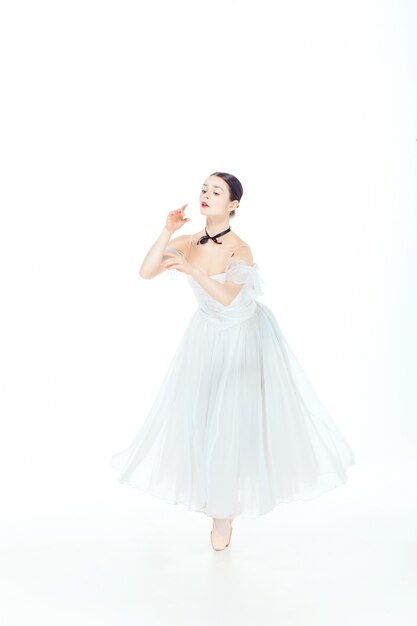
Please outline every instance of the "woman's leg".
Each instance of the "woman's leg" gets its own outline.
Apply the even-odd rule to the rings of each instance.
[[[228,534],[230,530],[230,526],[232,522],[232,519],[226,518],[227,519],[213,518],[214,520],[215,525],[216,529],[220,534],[224,535]]]

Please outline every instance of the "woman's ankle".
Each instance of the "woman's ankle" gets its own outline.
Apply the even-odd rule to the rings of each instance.
[[[227,518],[221,519],[223,518],[213,518],[216,530],[221,534],[224,535],[228,533],[229,533],[232,521],[231,519]]]

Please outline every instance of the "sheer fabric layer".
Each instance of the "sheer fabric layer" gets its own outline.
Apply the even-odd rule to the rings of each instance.
[[[119,480],[174,504],[183,504],[191,511],[198,511],[215,518],[258,517],[272,510],[279,504],[312,499],[348,480],[347,469],[355,463],[354,453],[313,388],[286,340],[271,309],[257,300],[264,284],[256,264],[251,267],[236,259],[230,258],[225,273],[212,277],[221,282],[228,280],[244,285],[229,307],[223,306],[208,295],[197,282],[188,277],[199,306],[192,317],[167,370],[152,407],[131,444],[111,458],[112,465],[120,474]]]

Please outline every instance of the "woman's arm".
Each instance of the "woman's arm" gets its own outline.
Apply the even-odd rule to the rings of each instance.
[[[225,282],[221,283],[213,278],[211,278],[201,270],[191,265],[191,275],[209,295],[227,307],[237,296],[243,285],[230,281],[225,280]],[[253,266],[253,257],[249,246],[235,252],[232,258],[237,260],[241,260],[248,265]],[[163,270],[170,266],[180,269],[184,260],[170,257],[164,264]]]
[[[161,264],[164,252],[174,232],[191,218],[184,218],[184,211],[187,204],[175,211],[171,211],[168,215],[166,224],[163,228],[159,236],[146,255],[139,270],[139,274],[142,278],[149,279],[153,278],[166,269]],[[173,239],[170,245],[183,252],[185,251],[188,241],[191,235],[182,235]]]

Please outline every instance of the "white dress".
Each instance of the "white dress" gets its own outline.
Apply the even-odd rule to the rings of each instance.
[[[215,518],[256,518],[271,511],[279,504],[299,500],[309,500],[346,482],[348,478],[346,470],[356,462],[353,452],[314,390],[286,341],[271,310],[257,299],[265,282],[261,277],[256,262],[252,267],[231,256],[224,273],[210,276],[221,283],[227,280],[244,285],[231,304],[226,307],[210,296],[191,276],[174,269],[165,270],[173,278],[186,276],[198,302],[198,307],[191,319],[170,364],[151,408],[130,446],[111,457],[111,464],[120,474],[119,481],[145,491],[170,503],[185,505],[189,511],[198,511]],[[183,254],[170,245],[165,249],[178,255]]]

